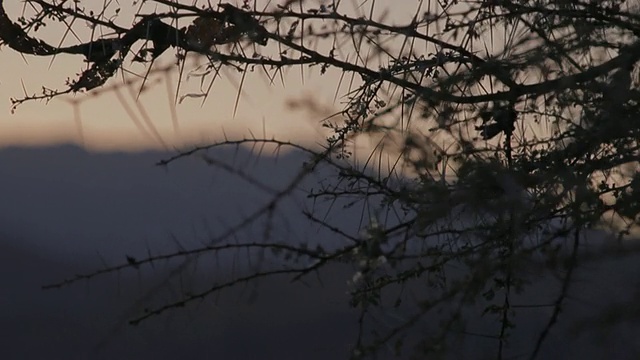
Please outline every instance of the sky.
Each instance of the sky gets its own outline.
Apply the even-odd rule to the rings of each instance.
[[[108,91],[23,104],[12,114],[8,99],[47,88],[62,88],[65,79],[83,68],[82,59],[21,57],[4,47],[0,59],[7,69],[0,80],[0,99],[8,101],[0,109],[0,279],[4,285],[0,298],[0,348],[3,359],[48,358],[83,359],[89,358],[106,359],[175,358],[179,356],[217,357],[227,359],[324,359],[344,357],[356,337],[356,315],[348,306],[346,279],[352,278],[353,268],[333,267],[322,274],[323,283],[291,284],[287,278],[258,282],[258,300],[252,299],[252,288],[237,288],[222,296],[144,323],[138,329],[127,326],[125,322],[149,304],[175,299],[180,290],[211,284],[250,264],[236,257],[208,258],[161,290],[153,290],[168,277],[169,265],[116,274],[52,291],[41,291],[40,286],[95,269],[97,265],[123,263],[128,255],[142,258],[147,252],[166,253],[181,247],[195,247],[221,232],[266,201],[269,196],[232,174],[206,164],[199,158],[186,159],[164,168],[153,164],[173,154],[170,150],[230,138],[273,136],[310,146],[320,145],[327,134],[319,120],[342,109],[341,98],[334,99],[340,74],[332,70],[320,77],[317,69],[291,69],[285,76],[285,83],[268,84],[259,74],[249,75],[235,112],[239,74],[224,74],[230,79],[216,83],[203,106],[200,98],[187,98],[175,106],[177,70],[150,76],[150,90],[138,95],[140,85]],[[560,326],[543,352],[544,359],[583,358],[638,358],[637,324],[623,324],[611,330],[573,337],[571,325]],[[612,296],[621,303],[630,297],[635,273],[627,271],[637,259],[631,258],[621,263],[591,264],[580,276],[581,282],[565,316],[569,323],[610,306]],[[277,188],[283,186],[298,173],[307,156],[297,152],[257,153],[248,148],[214,150],[209,154],[246,172]],[[330,205],[314,203],[298,191],[279,209],[273,236],[294,243],[313,241],[327,243],[340,241],[304,219],[299,210],[313,208],[322,214]],[[331,222],[357,232],[363,212],[362,207],[336,208],[328,215]],[[529,346],[545,309],[523,316],[523,330],[514,340],[516,353]],[[460,348],[456,358],[492,358],[494,345],[473,337],[469,346]],[[164,145],[135,125],[145,122],[143,112],[161,135]],[[316,111],[291,109],[288,105],[295,99],[316,100]],[[414,2],[404,2],[402,6],[391,6],[391,19],[413,13]],[[184,75],[181,95],[199,91],[199,79]],[[308,188],[335,175],[324,168],[302,185]],[[41,31],[42,37],[55,44],[60,41],[58,28],[50,27]],[[550,278],[539,284],[538,295],[551,295],[556,284]],[[263,235],[261,223],[238,234],[249,239]],[[19,2],[5,2],[10,15],[20,13]],[[489,320],[478,323],[478,330],[493,329]],[[166,53],[158,66],[171,63],[173,54]],[[120,83],[122,78],[113,78],[106,87]],[[146,71],[142,67],[132,68],[140,75]],[[352,11],[367,12],[364,7]]]
[[[73,143],[92,150],[127,150],[158,149],[223,139],[225,135],[240,137],[250,134],[272,136],[311,145],[323,140],[328,133],[320,125],[321,119],[342,109],[344,100],[341,96],[350,90],[344,82],[336,95],[341,73],[332,69],[322,76],[318,67],[307,69],[294,68],[286,70],[271,83],[261,71],[249,72],[244,80],[237,72],[229,70],[212,86],[209,97],[202,103],[203,98],[183,97],[188,94],[196,94],[207,88],[210,76],[201,87],[200,78],[193,74],[202,73],[201,60],[193,59],[185,66],[180,83],[181,89],[176,100],[176,88],[180,77],[178,67],[173,66],[175,51],[171,49],[165,53],[154,66],[158,69],[169,67],[172,71],[160,71],[150,76],[148,90],[140,92],[140,82],[130,86],[122,86],[123,80],[141,79],[147,71],[146,67],[131,65],[132,73],[119,74],[107,83],[106,88],[120,87],[119,94],[113,90],[68,96],[47,102],[29,102],[19,106],[13,115],[7,99],[39,93],[43,86],[52,89],[64,89],[64,79],[73,78],[85,65],[81,56],[61,56],[41,58],[17,54],[6,48],[0,55],[4,65],[12,70],[3,75],[0,85],[0,98],[7,101],[0,124],[0,146]],[[79,42],[70,34],[61,39],[64,29],[61,25],[53,23],[39,30],[38,36],[52,44],[70,45]],[[408,21],[416,6],[407,4],[399,7],[374,6],[374,14],[401,21]],[[288,105],[291,101],[312,98],[319,108],[319,113],[310,114],[302,109],[292,110]],[[123,3],[119,18],[122,26],[129,26],[135,9]],[[151,122],[161,136],[165,146],[154,136],[147,136],[136,123],[144,123],[144,127],[149,128],[145,121]],[[91,39],[91,31],[76,22],[73,34],[85,42]],[[5,2],[7,13],[14,18],[22,13],[20,2]],[[361,15],[368,11],[368,6],[359,6],[354,2],[345,2],[344,8]],[[146,14],[156,9],[147,5],[141,12]],[[243,80],[242,94],[238,97],[238,87]]]

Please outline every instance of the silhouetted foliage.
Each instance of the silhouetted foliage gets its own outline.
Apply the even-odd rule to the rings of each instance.
[[[640,17],[636,1],[501,0],[410,2],[417,10],[398,20],[359,15],[343,1],[321,2],[288,0],[259,9],[253,2],[200,6],[166,0],[142,0],[137,3],[157,6],[156,12],[139,15],[131,26],[117,24],[119,9],[113,17],[84,11],[80,2],[24,0],[37,11],[12,21],[0,7],[0,38],[3,44],[24,55],[82,55],[91,65],[63,89],[12,100],[15,108],[26,101],[99,88],[135,60],[150,64],[174,47],[179,68],[188,55],[206,57],[211,71],[227,67],[242,72],[259,68],[272,82],[287,67],[301,67],[324,74],[336,70],[343,73],[336,91],[344,100],[344,109],[324,119],[323,125],[332,131],[323,150],[308,149],[294,143],[268,139],[229,140],[185,151],[158,164],[166,166],[183,157],[205,154],[207,149],[249,143],[294,148],[309,154],[310,159],[291,182],[271,195],[271,200],[200,248],[141,258],[126,257],[126,262],[50,286],[56,287],[121,269],[146,266],[160,260],[242,250],[268,250],[285,265],[269,267],[184,295],[179,300],[141,314],[132,324],[203,298],[226,288],[268,276],[287,275],[296,281],[336,263],[352,264],[355,276],[348,280],[352,306],[361,312],[361,333],[354,345],[354,359],[385,351],[433,357],[447,353],[460,336],[483,336],[495,341],[498,359],[523,350],[528,358],[536,358],[569,295],[576,267],[595,258],[582,249],[590,231],[601,230],[612,236],[603,245],[634,251],[624,240],[637,229],[640,208],[638,163],[640,131],[636,63],[640,57]],[[244,227],[272,217],[281,202],[322,165],[336,170],[335,182],[322,182],[308,192],[310,198],[338,204],[329,211],[340,212],[339,206],[362,206],[366,220],[359,229],[344,229],[309,210],[307,217],[333,233],[339,244],[289,244],[270,238],[267,224],[263,241],[233,238]],[[74,18],[115,34],[67,47],[56,47],[37,39],[38,29],[51,21],[64,21]],[[508,338],[517,328],[516,313],[538,306],[548,306],[551,314],[534,344],[524,350],[509,348]],[[525,303],[535,284],[551,274],[561,280],[553,298],[543,304]],[[353,143],[358,136],[378,140],[378,146],[365,163],[353,158]],[[492,334],[473,334],[471,322],[484,316],[498,319]],[[397,314],[390,326],[379,326],[371,319],[389,313]],[[374,14],[373,8],[401,2],[361,1]],[[178,19],[190,21],[187,27],[174,26]]]

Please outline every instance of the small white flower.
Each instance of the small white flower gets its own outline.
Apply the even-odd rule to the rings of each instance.
[[[355,273],[352,278],[351,281],[353,284],[356,284],[362,279],[363,275],[363,274],[359,271]]]

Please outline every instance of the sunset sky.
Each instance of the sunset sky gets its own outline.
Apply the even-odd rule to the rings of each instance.
[[[41,87],[63,90],[65,78],[73,78],[86,66],[81,56],[63,55],[52,57],[23,56],[5,47],[0,56],[5,67],[12,70],[4,72],[0,84],[0,97],[5,101],[0,119],[0,146],[74,143],[92,150],[117,150],[160,149],[164,147],[149,127],[149,122],[157,129],[168,148],[223,139],[225,133],[228,137],[265,136],[310,145],[321,142],[327,133],[320,126],[321,119],[343,108],[343,95],[349,91],[349,79],[345,79],[335,98],[341,72],[330,69],[325,75],[320,76],[318,67],[302,69],[298,66],[284,71],[284,87],[278,75],[271,85],[261,69],[247,73],[234,117],[234,109],[242,74],[228,69],[214,85],[206,102],[202,105],[202,98],[185,98],[172,111],[179,74],[177,65],[170,71],[151,74],[147,83],[149,90],[141,94],[137,103],[141,81],[131,86],[122,86],[123,76],[121,72],[107,83],[104,90],[59,97],[48,103],[32,101],[22,105],[11,115],[9,99],[40,92]],[[194,61],[188,61],[183,74],[179,96],[199,93],[201,88],[207,89],[211,76],[207,77],[201,87],[199,78],[187,74],[195,68]],[[408,23],[416,8],[414,3],[388,9],[384,4],[374,8],[374,13],[383,16],[390,10],[389,18]],[[53,45],[59,44],[64,28],[53,23],[35,34]],[[305,98],[314,100],[320,111],[311,112],[300,109],[293,111],[286,106],[288,101]],[[154,66],[157,70],[174,62],[175,50],[169,49]],[[123,4],[119,25],[129,26],[135,11]],[[9,15],[15,20],[21,13],[21,2],[7,2],[5,6]],[[123,75],[129,80],[143,77],[148,69],[138,64],[128,67],[136,73]],[[353,9],[354,14],[368,14],[371,5],[359,7],[353,2],[345,2],[344,9]],[[75,23],[74,31],[84,42],[91,39],[89,29]],[[70,45],[80,42],[71,35],[67,35],[63,45]],[[140,13],[148,13],[156,10],[148,6]],[[140,124],[148,130],[146,135],[136,123]]]

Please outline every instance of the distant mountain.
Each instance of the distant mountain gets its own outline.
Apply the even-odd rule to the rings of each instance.
[[[348,308],[346,280],[354,273],[349,266],[332,266],[321,273],[322,286],[312,275],[303,283],[291,284],[287,277],[262,280],[255,286],[239,287],[192,306],[167,313],[131,328],[126,321],[142,313],[145,307],[174,300],[183,289],[201,288],[241,270],[244,257],[204,258],[192,264],[183,275],[165,282],[172,267],[164,263],[100,277],[57,290],[42,291],[39,286],[102,267],[102,260],[111,265],[126,262],[126,255],[142,258],[150,251],[155,254],[171,252],[180,246],[191,248],[203,244],[264,203],[269,195],[232,173],[207,165],[196,157],[184,159],[164,168],[153,165],[171,154],[158,152],[93,154],[72,146],[38,148],[11,148],[0,150],[0,285],[0,354],[2,359],[31,359],[50,358],[79,359],[206,358],[239,359],[344,359],[357,331],[357,315]],[[595,358],[638,359],[640,354],[638,319],[609,328],[596,327],[575,337],[575,325],[615,305],[633,299],[640,276],[637,255],[588,265],[579,270],[569,299],[541,354],[540,359]],[[234,166],[274,188],[281,188],[294,176],[308,157],[299,153],[290,153],[277,158],[257,157],[243,148],[211,151],[209,156]],[[272,237],[294,243],[312,241],[328,243],[341,241],[303,218],[300,208],[315,206],[302,190],[278,208]],[[551,308],[540,308],[518,313],[518,333],[510,342],[526,354]],[[337,203],[328,214],[328,204],[315,204],[318,214],[327,214],[334,224],[356,231],[360,222],[361,208],[344,208]],[[495,352],[495,342],[470,335],[451,357],[463,359],[482,359]],[[560,285],[557,280],[548,278],[533,287],[534,297],[553,299]],[[239,233],[241,240],[261,238],[263,231],[262,222]],[[478,333],[495,333],[495,318],[487,317],[475,324]],[[332,176],[332,171],[322,171],[305,184],[309,187]]]
[[[270,195],[237,176],[207,164],[196,156],[179,160],[166,167],[154,166],[157,162],[174,154],[156,152],[134,153],[106,153],[92,154],[74,146],[61,146],[45,148],[9,148],[0,151],[0,200],[0,219],[6,232],[18,234],[33,248],[73,260],[95,262],[97,252],[106,259],[124,259],[124,253],[142,257],[150,249],[155,252],[176,250],[176,240],[185,245],[197,246],[208,236],[217,234],[266,202]],[[208,153],[215,159],[237,167],[241,171],[276,189],[285,187],[309,157],[299,153],[281,154],[278,158],[253,156],[250,151],[241,148]],[[289,219],[290,235],[298,242],[306,240],[307,221],[294,206],[278,209]],[[292,206],[305,200],[305,193],[297,191],[294,199],[284,203]],[[286,236],[284,229],[277,235]]]
[[[161,286],[171,268],[165,264],[101,277],[57,290],[42,291],[40,286],[102,267],[102,259],[111,265],[125,262],[125,254],[142,257],[150,250],[154,253],[168,253],[180,246],[195,247],[206,241],[208,234],[217,234],[268,198],[264,192],[238,180],[237,176],[209,166],[199,159],[184,159],[164,169],[153,164],[171,154],[160,152],[92,154],[73,146],[43,148],[11,148],[0,151],[0,281],[4,286],[0,300],[0,343],[3,359],[63,358],[68,359],[102,359],[180,358],[191,356],[231,359],[264,358],[293,359],[325,359],[347,354],[348,345],[355,336],[356,318],[350,315],[343,281],[310,289],[301,283],[292,285],[287,277],[259,281],[255,287],[233,289],[197,305],[130,327],[126,321],[142,313],[144,307],[176,298],[178,287],[209,285],[210,276],[190,271],[180,281],[173,279],[170,287]],[[216,159],[237,165],[248,174],[261,175],[261,181],[276,188],[297,172],[306,156],[287,155],[277,158],[258,158],[242,150],[210,153]],[[275,232],[298,242],[306,240],[308,233],[316,234],[317,230],[310,227],[293,207],[286,216],[297,216],[286,230]],[[255,227],[244,233],[255,237],[260,228]],[[197,266],[203,270],[207,265],[202,260]]]

